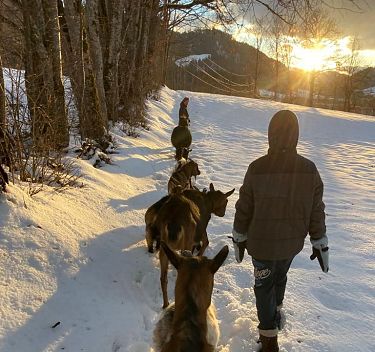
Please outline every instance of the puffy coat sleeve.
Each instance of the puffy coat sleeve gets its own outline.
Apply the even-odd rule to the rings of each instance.
[[[233,227],[235,231],[241,234],[247,234],[250,222],[252,218],[254,207],[254,199],[252,187],[251,170],[251,163],[245,176],[243,184],[239,191],[239,198],[235,206],[236,210]]]
[[[323,201],[323,190],[324,186],[318,171],[316,169],[314,187],[313,204],[310,219],[309,229],[309,233],[312,239],[318,239],[322,237],[326,232],[325,219],[325,215],[324,208],[325,210],[325,205]]]

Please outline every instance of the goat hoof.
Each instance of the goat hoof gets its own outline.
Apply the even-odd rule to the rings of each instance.
[[[169,305],[169,302],[166,303],[168,304],[163,304],[163,305],[162,309],[166,309]]]
[[[148,252],[151,253],[155,252],[154,251],[153,248],[148,248]]]

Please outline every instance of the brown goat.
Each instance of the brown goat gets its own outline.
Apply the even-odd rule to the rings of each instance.
[[[216,317],[215,308],[211,300],[214,282],[214,275],[224,262],[229,252],[228,246],[224,246],[216,256],[212,259],[200,256],[194,257],[193,256],[187,257],[179,255],[171,249],[162,240],[161,244],[162,250],[177,270],[177,277],[175,289],[175,303],[171,304],[163,313],[154,330],[154,343],[156,352],[213,352],[217,345],[219,338],[219,328]]]
[[[156,219],[155,228],[160,235],[161,240],[168,243],[172,249],[177,249],[192,250],[199,243],[194,243],[196,223],[195,219],[199,217],[199,210],[196,205],[180,194],[172,194],[162,207],[159,212]],[[159,253],[160,266],[161,274],[160,279],[163,296],[163,309],[168,306],[167,284],[168,280],[167,275],[169,262],[165,252],[161,250]]]
[[[182,191],[186,189],[193,189],[191,182],[191,177],[200,175],[200,171],[197,163],[191,159],[189,159],[185,162],[179,161],[178,167],[172,174],[168,182],[168,194],[172,194],[176,187],[180,187]]]
[[[225,214],[227,202],[227,198],[234,192],[234,188],[231,192],[224,193],[218,190],[215,190],[212,182],[209,187],[209,191],[200,191],[195,189],[189,190],[185,190],[182,194],[183,196],[193,202],[199,209],[199,219],[197,219],[196,238],[196,244],[202,241],[199,255],[203,254],[205,249],[208,245],[208,241],[206,229],[212,213],[222,218]],[[155,225],[158,214],[165,203],[172,197],[170,196],[165,196],[148,208],[145,214],[146,234],[146,239],[148,250],[152,254],[154,250],[154,244],[156,241],[156,245],[155,249],[159,249],[160,243],[160,233]],[[195,248],[189,248],[189,250],[193,250]]]
[[[196,248],[199,252],[198,255],[202,255],[209,242],[208,241],[206,229],[212,213],[218,216],[224,217],[227,203],[227,199],[235,190],[225,193],[215,190],[211,183],[209,192],[201,192],[197,190],[187,190],[183,192],[170,195],[164,202],[157,213],[154,224],[151,226],[153,230],[152,234],[157,242],[162,240],[175,250],[189,250],[193,252]],[[168,307],[167,281],[168,265],[169,261],[163,250],[159,254],[161,274],[160,278],[163,297],[163,308]]]
[[[148,208],[145,214],[146,234],[146,240],[149,254],[154,252],[154,242],[156,242],[156,246],[155,249],[158,250],[160,246],[160,234],[157,229],[155,225],[157,216],[160,210],[164,204],[171,196],[165,196]]]

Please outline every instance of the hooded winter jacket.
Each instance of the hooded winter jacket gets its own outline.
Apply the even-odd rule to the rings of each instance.
[[[298,142],[299,130],[297,117],[291,111],[283,110],[275,114],[270,122],[268,132],[269,147],[268,154],[252,162],[247,171],[236,206],[236,211],[233,228],[239,233],[247,234],[247,251],[253,258],[261,260],[278,260],[291,258],[303,249],[305,236],[309,233],[312,239],[320,239],[326,233],[323,197],[323,184],[315,164],[311,161],[297,154],[296,147]]]
[[[190,124],[189,114],[187,110],[187,106],[184,103],[185,98],[180,104],[179,115],[179,124],[177,124],[181,127],[188,127]]]

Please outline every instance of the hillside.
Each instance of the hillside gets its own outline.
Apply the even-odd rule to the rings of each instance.
[[[191,75],[187,71],[194,73],[204,80],[210,82],[217,87],[222,88],[217,82],[211,81],[209,76],[202,74],[193,64],[188,67],[182,68],[176,67],[175,62],[178,58],[199,54],[210,54],[210,58],[216,65],[208,62],[219,74],[223,75],[222,79],[228,78],[236,84],[241,85],[246,85],[252,82],[255,72],[255,65],[257,50],[253,47],[247,44],[235,41],[230,34],[214,29],[210,30],[206,29],[183,33],[173,33],[170,46],[169,61],[167,75],[167,85],[172,88],[179,89],[183,88],[193,90],[214,92],[211,87],[203,83]],[[259,51],[259,76],[261,79],[259,83],[260,87],[268,88],[272,86],[274,60],[263,53]],[[211,75],[216,76],[215,72],[208,70]],[[183,78],[176,79],[180,74]]]
[[[230,34],[215,30],[206,29],[183,33],[173,33],[171,41],[167,77],[167,86],[174,89],[185,89],[195,91],[251,97],[262,92],[254,93],[252,88],[255,80],[257,50],[250,45],[234,40]],[[346,75],[331,71],[317,72],[314,86],[315,106],[344,110]],[[309,104],[307,99],[310,89],[309,74],[299,69],[291,68],[289,72],[281,62],[279,68],[279,77],[278,90],[280,94],[279,100],[304,105]],[[352,97],[353,111],[369,114],[374,114],[374,101],[362,94],[362,90],[375,86],[375,68],[366,68],[354,74],[352,81],[353,93]],[[259,51],[258,77],[256,85],[258,89],[272,91],[276,90],[276,76],[275,72],[276,61]],[[182,67],[175,64],[181,58],[201,54],[210,55],[209,59],[199,62],[193,61],[188,65]],[[274,96],[269,91],[268,96]]]
[[[243,75],[253,75],[254,65],[257,50],[253,47],[247,44],[234,40],[230,34],[214,29],[210,30],[206,29],[182,33],[173,33],[171,42],[170,53],[171,60],[173,61],[177,58],[194,54],[207,53],[211,54],[212,60],[226,68],[233,73]],[[266,68],[272,66],[275,61],[260,51],[261,74],[266,74],[268,70]]]

